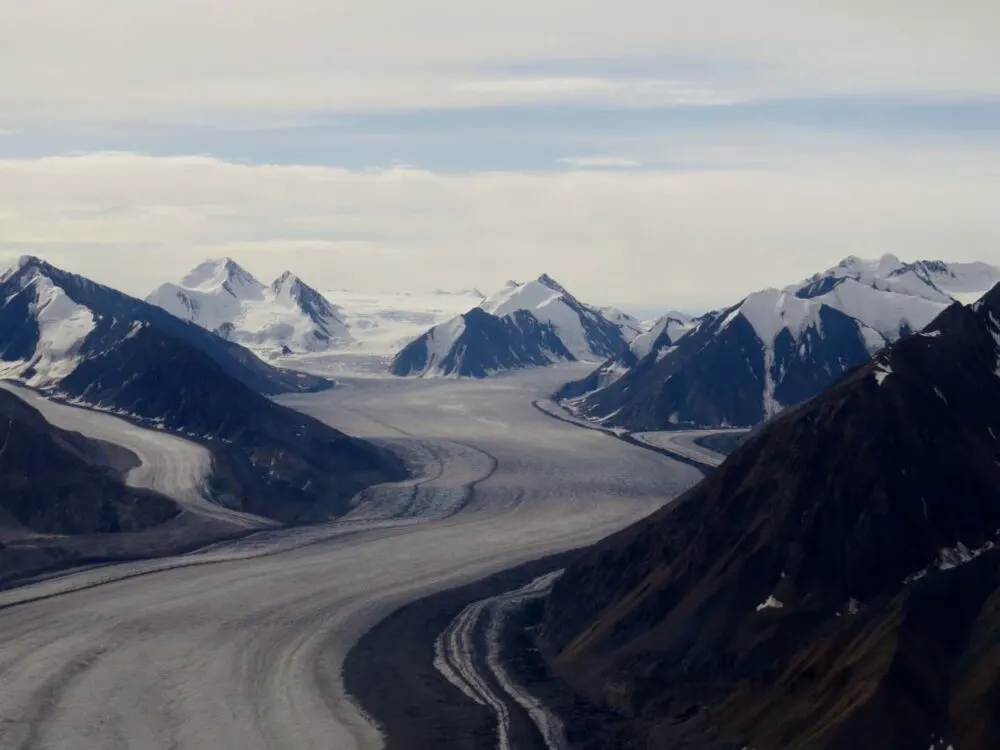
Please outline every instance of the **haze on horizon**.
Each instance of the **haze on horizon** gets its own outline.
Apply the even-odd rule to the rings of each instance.
[[[765,286],[783,286],[851,255],[1000,261],[1000,47],[995,43],[1000,7],[985,0],[950,3],[846,0],[840,3],[716,0],[691,5],[674,0],[457,2],[343,1],[217,0],[210,5],[184,0],[149,5],[117,0],[9,0],[0,11],[0,261],[28,252],[140,296],[207,258],[229,255],[264,279],[290,268],[317,287],[377,290],[483,289],[548,272],[587,301],[630,308],[711,309]]]

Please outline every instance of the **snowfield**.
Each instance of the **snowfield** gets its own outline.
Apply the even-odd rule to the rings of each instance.
[[[441,291],[422,293],[362,293],[343,290],[324,291],[325,296],[336,304],[342,317],[350,328],[354,342],[352,350],[389,358],[408,343],[430,329],[480,305],[484,297],[476,289],[453,292]]]
[[[351,335],[351,342],[341,349],[274,357],[272,362],[281,366],[326,376],[355,375],[386,375],[391,357],[407,344],[435,326],[451,320],[482,303],[483,296],[475,289],[455,292],[440,291],[424,293],[362,293],[343,290],[330,290],[323,293],[325,298],[336,304],[338,314],[348,327]]]
[[[332,391],[281,398],[283,402],[324,418],[334,426],[360,436],[409,444],[436,447],[442,472],[427,470],[431,496],[461,495],[462,501],[446,510],[432,502],[427,517],[366,521],[361,519],[316,527],[267,531],[204,553],[169,560],[112,566],[101,570],[115,582],[94,586],[93,571],[63,576],[55,593],[50,582],[19,589],[0,599],[0,678],[4,687],[0,747],[37,748],[99,747],[106,750],[142,747],[173,747],[179,750],[332,747],[342,750],[382,747],[383,737],[346,696],[339,674],[344,657],[360,635],[399,605],[533,559],[590,543],[643,517],[699,480],[700,473],[655,453],[545,416],[530,405],[584,369],[571,366],[474,381],[360,379]],[[92,587],[70,591],[76,575]]]

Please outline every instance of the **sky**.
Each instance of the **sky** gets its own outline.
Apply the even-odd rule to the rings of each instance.
[[[290,268],[316,287],[379,291],[481,288],[550,273],[583,300],[633,309],[706,309],[732,303],[753,290],[790,283],[853,255],[1000,261],[1000,5],[992,0],[756,0],[530,0],[159,0],[6,0],[0,4],[0,259],[29,253],[139,296],[209,257],[231,256],[264,280]]]

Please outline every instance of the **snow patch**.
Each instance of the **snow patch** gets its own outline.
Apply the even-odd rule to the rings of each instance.
[[[756,607],[756,611],[760,612],[766,609],[780,609],[784,607],[784,604],[780,601],[772,594],[763,602]]]
[[[939,549],[936,559],[931,565],[908,576],[903,581],[904,585],[920,580],[926,576],[930,571],[935,569],[944,571],[958,567],[972,561],[981,555],[994,549],[997,545],[992,541],[987,540],[981,547],[971,549],[960,541],[953,547]],[[999,529],[995,536],[1000,536]]]
[[[885,363],[878,363],[873,372],[873,374],[877,384],[881,386],[887,377],[893,373],[891,367]]]
[[[435,327],[428,333],[427,342],[427,361],[424,373],[440,375],[441,371],[440,365],[465,331],[466,326],[464,317],[458,316],[450,321]],[[456,359],[460,359],[460,354],[456,353]],[[458,366],[454,369],[458,371]]]

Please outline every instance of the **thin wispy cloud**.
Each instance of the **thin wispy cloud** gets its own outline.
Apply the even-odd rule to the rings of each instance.
[[[569,87],[620,77],[595,69],[575,77],[536,71],[527,82],[516,76],[482,76],[480,70],[564,60],[648,58],[651,54],[702,63],[624,78],[686,82],[692,91],[719,92],[739,100],[793,96],[865,93],[1000,95],[1000,51],[994,32],[1000,25],[1000,5],[979,0],[958,0],[943,11],[939,3],[896,0],[851,0],[821,4],[787,0],[708,0],[701,2],[631,0],[609,3],[599,0],[472,0],[458,4],[448,0],[384,0],[374,3],[330,3],[325,0],[300,0],[293,8],[275,0],[214,0],[209,14],[201,3],[135,3],[130,0],[10,0],[0,5],[0,128],[65,121],[169,120],[190,117],[284,116],[298,111],[349,111],[468,106],[470,82],[495,104],[535,86],[559,98]]]
[[[599,78],[573,77],[553,78],[542,78],[522,77],[524,78],[490,79],[466,82],[459,86],[459,90],[472,93],[527,94],[531,95],[548,94],[572,94],[609,91],[616,88],[616,84],[610,80]]]
[[[574,167],[583,168],[597,168],[624,169],[641,167],[641,163],[632,159],[621,157],[605,155],[593,155],[589,156],[585,156],[563,157],[557,161],[562,164]]]

